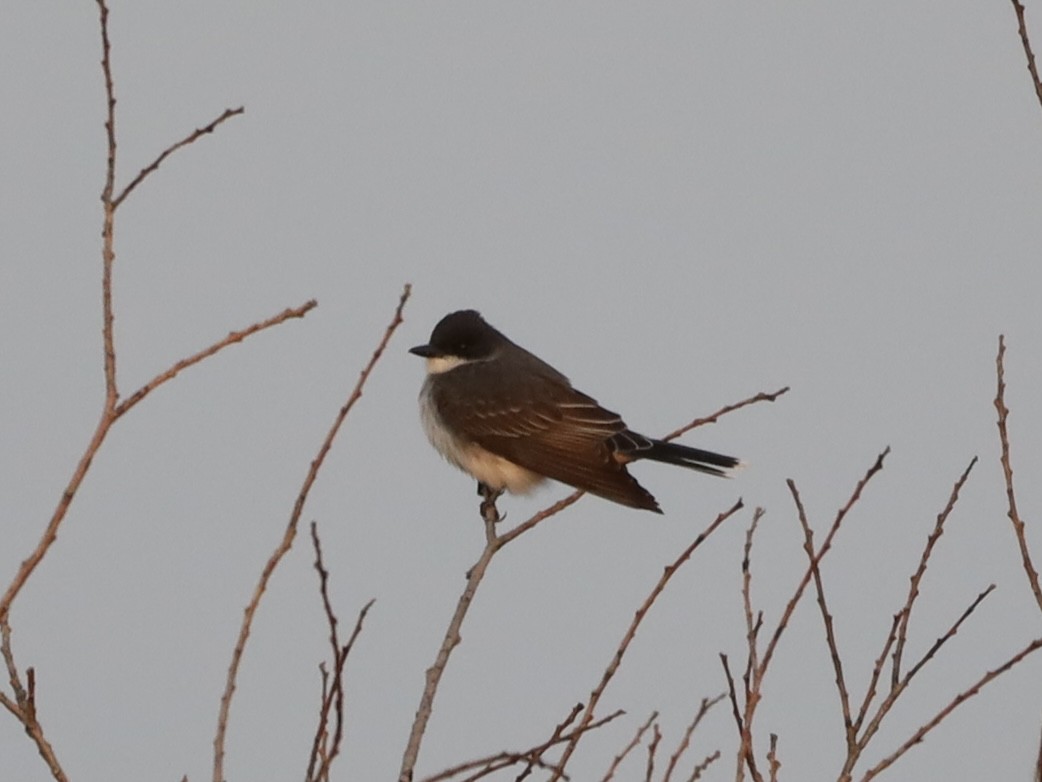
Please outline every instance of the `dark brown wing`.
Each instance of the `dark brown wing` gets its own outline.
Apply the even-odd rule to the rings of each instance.
[[[594,399],[576,390],[557,371],[543,372],[538,365],[529,366],[523,383],[509,385],[501,382],[499,371],[488,372],[480,362],[459,367],[443,375],[437,387],[434,400],[440,414],[458,433],[489,451],[534,472],[625,505],[658,511],[657,502],[628,472],[616,453],[635,449],[630,442],[632,435],[618,415],[601,407]],[[484,389],[484,394],[474,395],[474,389]]]

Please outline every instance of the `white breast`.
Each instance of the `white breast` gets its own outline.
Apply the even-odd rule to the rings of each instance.
[[[431,377],[428,377],[421,390],[419,399],[422,424],[429,441],[444,458],[479,481],[495,489],[506,489],[513,493],[527,493],[545,479],[539,475],[490,452],[476,444],[458,438],[446,428],[433,402],[431,394]]]

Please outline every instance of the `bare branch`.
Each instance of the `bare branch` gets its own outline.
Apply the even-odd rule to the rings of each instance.
[[[903,688],[907,687],[916,674],[930,661],[946,642],[955,636],[963,622],[972,614],[983,600],[988,597],[997,586],[993,583],[983,590],[962,613],[956,621],[952,624],[944,635],[936,639],[935,641],[923,656],[908,672],[899,684]]]
[[[957,503],[961,490],[977,461],[975,456],[954,486],[945,507],[938,516],[934,527],[929,535],[917,568],[910,580],[909,594],[903,607],[898,615],[900,619],[895,642],[892,671],[892,686],[901,679],[900,672],[904,647],[906,642],[908,625],[913,606],[919,594],[919,586],[926,571],[929,559],[934,548],[943,533],[945,522]]]
[[[542,755],[548,748],[561,739],[564,732],[574,721],[581,711],[583,707],[583,703],[577,703],[566,717],[561,722],[557,724],[551,736],[544,744],[533,749],[534,757],[541,759]],[[521,782],[529,776],[535,768],[535,764],[530,762],[526,766],[518,776],[515,782]]]
[[[692,429],[715,422],[720,418],[727,414],[756,403],[766,401],[772,402],[790,390],[788,385],[774,392],[761,392],[734,404],[724,406],[709,416],[695,419],[684,426],[668,434],[661,439],[665,441],[670,441],[679,437]]]
[[[804,535],[804,549],[808,557],[816,592],[818,606],[823,620],[827,646],[834,671],[844,725],[845,737],[849,752],[856,744],[856,737],[852,723],[849,694],[847,688],[840,654],[834,628],[833,617],[828,608],[820,568],[816,560],[813,538],[813,531],[810,526],[803,503],[795,489],[795,485],[790,479],[789,483],[797,508],[798,516]]]
[[[1025,9],[1022,3],[1018,0],[1012,0],[1018,22],[1018,30],[1027,61],[1027,65],[1037,97],[1042,106],[1042,83],[1039,76],[1034,55],[1028,34],[1025,17]]]
[[[113,209],[118,208],[122,203],[139,184],[151,174],[156,171],[164,160],[179,149],[191,144],[204,135],[212,133],[220,124],[233,117],[244,113],[245,108],[241,106],[234,109],[227,109],[219,116],[204,127],[196,129],[182,139],[172,144],[164,150],[149,164],[138,173],[135,177],[112,201]]]
[[[23,687],[15,660],[11,643],[11,628],[7,618],[0,615],[0,653],[4,659],[12,689],[15,694],[14,702],[4,694],[0,692],[0,702],[22,725],[26,733],[37,747],[37,751],[48,767],[53,778],[58,782],[67,782],[67,778],[58,760],[55,752],[45,735],[37,714],[36,699],[35,672],[31,667],[27,671],[27,687]]]
[[[655,756],[662,737],[661,732],[657,723],[653,724],[653,735],[652,739],[649,743],[648,750],[648,757],[646,767],[645,782],[652,782],[655,764]]]
[[[715,750],[704,758],[700,763],[696,765],[686,782],[697,782],[702,776],[705,771],[716,761],[720,758],[721,754],[719,750]]]
[[[1035,782],[1042,782],[1042,734],[1040,734],[1040,740],[1037,759],[1036,761]]]
[[[847,502],[838,512],[821,547],[813,559],[813,564],[818,565],[831,547],[832,541],[846,515],[859,499],[864,489],[871,480],[883,467],[884,460],[891,450],[888,446],[877,457],[875,462],[857,484]],[[760,665],[761,673],[765,672],[783,633],[804,591],[812,576],[813,568],[809,565],[783,613],[767,646]],[[788,480],[789,488],[794,497],[799,498],[794,481]]]
[[[579,723],[581,728],[592,720],[594,711],[603,693],[614,676],[622,660],[640,625],[652,606],[673,576],[695,551],[721,524],[740,510],[744,505],[740,498],[730,509],[719,514],[677,558],[672,564],[666,566],[662,575],[636,613],[616,651],[604,672],[600,681],[591,693],[586,709]],[[565,768],[578,743],[578,735],[565,748],[559,764],[560,771],[551,776],[550,782],[560,779]]]
[[[743,710],[739,703],[737,695],[735,681],[730,669],[728,657],[723,653],[719,654],[728,684],[728,694],[739,737],[739,745],[736,761],[736,782],[744,781],[744,770],[747,764],[754,779],[759,780],[760,776],[756,768],[756,763],[752,745],[752,737],[750,728],[743,716]],[[747,693],[747,703],[745,711],[751,713],[749,703],[752,699],[759,697],[759,690],[754,690]]]
[[[338,619],[333,609],[328,590],[329,573],[323,564],[321,544],[316,521],[310,524],[311,535],[315,556],[314,566],[319,576],[321,598],[330,633],[330,642],[332,653],[333,676],[327,687],[327,676],[324,666],[319,666],[323,674],[323,696],[320,708],[319,721],[314,738],[306,776],[307,782],[328,780],[331,764],[340,751],[343,737],[344,713],[344,698],[343,673],[348,656],[362,630],[364,621],[375,600],[369,600],[359,612],[353,631],[346,644],[341,645],[339,638]],[[334,710],[334,730],[332,742],[327,745],[330,709]]]
[[[584,491],[578,490],[540,511],[518,526],[499,536],[500,547],[504,546],[548,518],[555,515],[576,502],[584,495]]]
[[[1001,463],[1005,480],[1008,506],[1008,515],[1012,523],[1022,559],[1023,567],[1038,606],[1042,611],[1042,587],[1039,580],[1039,575],[1032,561],[1026,538],[1025,525],[1018,512],[1013,484],[1013,472],[1010,454],[1010,447],[1007,426],[1009,411],[1005,404],[1004,360],[1005,348],[1004,336],[1000,335],[998,353],[996,358],[997,376],[997,394],[994,402],[998,415],[998,426],[1001,448]]]
[[[342,424],[362,394],[365,383],[399,325],[403,322],[402,313],[411,293],[411,285],[405,284],[391,321],[369,360],[363,369],[355,386],[344,405],[339,410],[315,458],[311,463],[295,503],[282,538],[265,565],[246,608],[228,671],[225,688],[221,698],[214,747],[213,782],[224,782],[223,766],[225,739],[231,703],[236,686],[237,673],[249,636],[254,616],[271,577],[281,560],[290,549],[294,540],[302,511],[310,490]]]
[[[573,731],[556,735],[549,740],[528,750],[520,752],[502,752],[460,764],[423,779],[423,782],[443,782],[473,769],[480,769],[477,773],[466,779],[472,781],[520,763],[529,764],[518,778],[522,779],[527,776],[528,769],[533,766],[552,771],[558,767],[541,760],[541,756],[552,746],[571,740],[574,732],[586,733],[601,727],[624,714],[623,710],[618,710],[607,716],[595,721],[584,728],[577,728]],[[581,703],[578,709],[573,710],[573,717],[582,708]]]
[[[105,416],[113,409],[118,398],[116,375],[116,358],[114,340],[114,313],[112,283],[112,269],[115,258],[114,247],[114,228],[115,208],[112,198],[116,173],[116,157],[117,153],[115,108],[116,102],[111,66],[111,47],[108,24],[109,11],[105,0],[97,0],[102,41],[102,66],[106,96],[106,131],[107,153],[105,179],[101,198],[103,207],[102,250],[103,343],[104,371],[106,389]]]
[[[746,532],[742,564],[741,562],[743,607],[746,623],[746,636],[748,651],[745,679],[747,690],[745,694],[748,699],[748,685],[750,677],[750,671],[758,668],[758,659],[757,638],[761,622],[762,616],[754,618],[754,614],[751,593],[751,555],[755,533],[760,520],[766,514],[763,508],[757,507],[754,512],[752,520]]]
[[[778,771],[780,770],[781,764],[777,757],[777,744],[778,738],[777,734],[770,733],[770,744],[767,757],[769,768],[769,778],[770,782],[777,782],[778,776]]]
[[[618,768],[624,760],[640,743],[644,735],[659,715],[659,711],[654,711],[643,725],[641,725],[629,743],[615,757],[604,777],[602,778],[602,782],[610,782],[613,778]]]
[[[928,722],[923,725],[901,746],[871,769],[861,778],[861,782],[868,782],[894,763],[910,749],[924,739],[926,735],[938,725],[960,705],[977,694],[985,686],[1015,666],[1024,659],[1042,647],[1042,637],[1033,641],[997,668],[986,673],[973,685],[960,693]]]
[[[224,338],[196,353],[179,361],[163,372],[157,375],[115,407],[114,414],[117,418],[125,414],[151,392],[161,385],[174,378],[182,371],[196,364],[233,344],[239,343],[256,333],[280,324],[291,319],[302,318],[311,310],[317,307],[317,301],[313,299],[296,308],[288,308],[266,320],[257,322],[241,330],[231,332]]]
[[[403,756],[399,778],[400,782],[411,782],[425,731],[431,715],[437,690],[452,653],[462,640],[460,630],[477,590],[492,559],[502,545],[494,530],[500,518],[495,502],[499,493],[484,486],[485,490],[481,509],[486,535],[486,544],[479,558],[467,573],[465,588],[459,599],[434,662],[426,671],[425,684]]]
[[[691,739],[696,729],[710,709],[726,697],[726,692],[711,698],[703,698],[693,719],[687,727],[680,743],[672,755],[661,782],[670,782],[674,770],[679,760],[689,748]]]

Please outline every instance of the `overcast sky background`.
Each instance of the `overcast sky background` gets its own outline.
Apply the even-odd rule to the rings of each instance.
[[[237,2],[113,2],[111,24],[122,184],[171,142],[238,104],[247,112],[169,160],[121,208],[117,223],[116,330],[121,390],[127,394],[178,359],[243,326],[316,296],[319,309],[208,360],[156,392],[111,431],[51,551],[12,610],[18,663],[36,668],[40,717],[71,780],[209,778],[219,696],[244,605],[285,524],[310,460],[390,317],[404,282],[415,286],[405,320],[324,467],[303,518],[319,522],[336,605],[346,625],[369,597],[377,600],[348,666],[348,731],[336,779],[394,779],[424,677],[483,538],[473,484],[428,448],[415,413],[423,365],[407,353],[447,311],[471,306],[642,431],[657,435],[759,391],[793,391],[686,436],[685,442],[744,457],[751,466],[731,482],[649,464],[633,470],[665,508],[662,518],[589,497],[501,552],[480,590],[438,697],[418,772],[539,742],[596,683],[633,614],[663,569],[706,523],[741,496],[749,507],[704,545],[651,612],[599,710],[629,713],[588,741],[570,767],[573,780],[597,779],[654,708],[661,711],[664,763],[701,698],[725,689],[718,653],[745,660],[739,562],[752,507],[768,509],[753,551],[754,597],[772,626],[806,565],[786,477],[797,481],[814,526],[821,531],[884,446],[894,450],[841,532],[823,570],[853,692],[860,694],[936,515],[973,455],[981,459],[941,540],[912,623],[910,653],[916,659],[989,582],[999,587],[910,689],[868,751],[862,770],[891,752],[958,692],[1040,634],[1042,619],[1028,591],[1006,513],[993,406],[997,334],[1007,334],[1010,419],[1020,508],[1035,523],[1042,500],[1042,315],[1042,111],[1032,90],[1009,2],[744,3],[265,3]],[[99,29],[94,3],[9,3],[0,16],[0,504],[0,580],[4,585],[35,544],[95,426],[102,402],[100,204],[105,159]],[[245,656],[228,737],[228,780],[300,779],[307,760],[327,639],[307,537],[301,537],[271,582]],[[964,706],[884,776],[889,780],[1031,779],[1042,717],[1042,656],[1035,656]],[[835,780],[843,744],[838,702],[816,607],[808,594],[777,654],[757,721],[759,738],[776,731],[785,780]],[[20,782],[50,778],[20,726],[6,713],[0,723],[3,778]],[[734,723],[723,703],[700,730],[688,766],[718,746],[725,753],[707,779],[734,778]],[[499,504],[513,524],[567,492],[558,486]],[[1028,3],[1029,20],[1042,47],[1042,5]],[[619,777],[643,778],[643,751]],[[1034,524],[1029,539],[1042,563],[1042,534]]]

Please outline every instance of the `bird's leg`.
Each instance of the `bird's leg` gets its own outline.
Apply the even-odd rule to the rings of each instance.
[[[502,518],[496,506],[496,502],[499,496],[503,493],[503,489],[495,489],[482,482],[478,482],[478,494],[483,498],[480,507],[482,518],[488,522],[493,523],[499,522]]]

